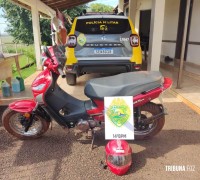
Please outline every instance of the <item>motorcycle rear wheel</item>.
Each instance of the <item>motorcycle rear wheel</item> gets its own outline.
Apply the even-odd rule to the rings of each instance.
[[[14,111],[8,108],[4,111],[2,118],[2,123],[5,129],[12,135],[18,138],[18,139],[27,140],[35,139],[40,137],[41,136],[48,130],[50,122],[48,122],[39,116],[37,115],[36,114],[34,118],[32,124],[27,132],[25,132],[25,128],[23,126],[20,122],[19,118],[21,115],[21,113]]]
[[[160,118],[155,120],[154,121],[152,124],[146,125],[144,129],[140,129],[136,127],[135,127],[134,131],[135,137],[136,140],[140,140],[147,139],[151,138],[157,134],[161,131],[164,125],[165,122],[165,118],[163,114],[163,117]],[[150,102],[141,107],[141,118],[146,118],[154,116],[160,113],[161,113],[160,107],[157,104]]]

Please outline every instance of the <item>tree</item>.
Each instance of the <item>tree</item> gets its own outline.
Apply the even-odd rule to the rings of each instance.
[[[111,12],[109,13],[113,12],[114,7],[113,9],[113,7],[109,5],[105,5],[101,3],[93,3],[91,4],[90,4],[89,8],[91,12]]]
[[[80,16],[82,13],[87,7],[86,5],[79,5],[81,6],[77,6],[73,8],[65,10],[62,12],[66,15],[69,15],[71,17],[72,21],[73,21],[75,17]],[[68,31],[68,33],[71,28],[71,24],[70,23],[66,23],[65,25]]]
[[[10,2],[6,0],[0,0],[0,7],[2,7],[5,15],[3,17],[7,19],[8,25],[7,31],[10,35],[14,37],[14,41],[17,42],[21,41],[23,43],[27,44],[31,44],[34,42],[33,37],[32,22],[32,18],[31,13],[30,11],[15,5]],[[42,44],[50,45],[51,43],[51,35],[50,37],[51,31],[51,20],[44,19],[40,19],[40,23],[41,35]],[[72,19],[72,21],[75,17],[80,15],[83,10],[88,6],[85,5],[81,5],[83,6],[78,6],[74,8],[70,9],[64,11],[65,15],[67,13]],[[66,27],[69,31],[71,27],[70,23],[66,23]]]
[[[17,42],[21,41],[23,43],[27,44],[31,44],[34,42],[33,37],[32,23],[32,19],[31,12],[25,9],[13,4],[10,2],[6,0],[0,0],[0,7],[2,7],[4,11],[4,13],[3,17],[6,18],[6,19],[8,23],[7,31],[10,35],[14,37],[14,41]],[[50,37],[51,31],[50,20],[44,19],[40,19],[41,36],[42,42],[43,43],[47,44],[51,44],[51,35]]]
[[[87,5],[83,5],[77,6],[73,8],[65,10],[62,12],[66,15],[69,15],[71,17],[72,21],[73,21],[75,17],[80,16],[82,15],[84,10],[95,12],[113,12],[113,8],[114,9],[112,6],[106,5],[99,3],[93,3],[88,6]],[[70,23],[67,23],[65,24],[68,31],[69,33],[69,31],[71,28],[71,27]]]

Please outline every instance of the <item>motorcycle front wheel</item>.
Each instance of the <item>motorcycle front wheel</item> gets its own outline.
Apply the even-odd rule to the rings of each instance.
[[[136,125],[135,123],[135,126],[134,131],[135,139],[138,140],[148,139],[154,136],[159,133],[162,129],[164,125],[165,121],[165,118],[163,114],[163,117],[160,118],[153,121],[151,124],[145,125],[140,124],[140,123]],[[158,114],[161,113],[160,107],[157,104],[150,102],[141,107],[141,119],[144,119],[149,118]]]
[[[21,119],[22,119],[23,115],[20,113],[7,108],[4,112],[2,118],[2,123],[5,129],[12,135],[18,138],[18,139],[27,140],[34,139],[38,138],[48,130],[50,122],[48,122],[36,114],[34,117],[32,124],[29,128],[27,132],[25,132],[25,128]]]

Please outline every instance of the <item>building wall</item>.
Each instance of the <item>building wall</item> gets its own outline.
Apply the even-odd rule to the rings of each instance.
[[[139,32],[139,28],[140,14],[140,10],[147,10],[152,9],[152,0],[137,0],[137,7],[135,21],[135,28],[137,32]]]
[[[175,54],[176,42],[175,43],[177,34],[178,22],[179,10],[180,0],[165,0],[165,10],[164,23],[163,40],[168,42],[164,42],[162,44],[162,55],[165,56],[169,56],[173,58],[174,58]],[[135,24],[135,28],[138,33],[139,30],[140,14],[140,10],[147,10],[152,9],[152,0],[137,0],[137,7]],[[171,42],[168,41],[173,41]]]
[[[118,3],[118,10],[119,14],[121,12],[123,12],[124,6],[124,0],[119,0]]]
[[[129,16],[129,6],[128,3],[125,7],[124,5],[124,12],[125,16]]]
[[[199,21],[200,15],[200,1],[198,0],[194,0],[193,9],[192,17],[191,22],[191,26],[189,39],[189,43],[197,43],[196,45],[192,44],[189,44],[188,49],[187,58],[187,62],[191,62],[200,65],[200,19]]]
[[[164,23],[163,38],[162,47],[162,51],[161,55],[164,56],[168,56],[172,58],[176,57],[175,56],[176,42],[178,26],[179,12],[180,0],[165,0],[165,10]],[[194,0],[193,10],[191,22],[191,26],[189,39],[189,43],[187,57],[186,61],[189,62],[195,63],[200,65],[200,23],[199,19],[200,15],[200,0]],[[140,11],[141,10],[147,10],[152,9],[152,0],[136,0],[137,2],[136,14],[135,21],[135,28],[137,32],[139,31]]]
[[[164,25],[163,36],[162,51],[162,55],[165,56],[169,56],[173,58],[175,57],[176,42],[178,25],[179,12],[180,0],[166,0],[165,3],[165,8]]]

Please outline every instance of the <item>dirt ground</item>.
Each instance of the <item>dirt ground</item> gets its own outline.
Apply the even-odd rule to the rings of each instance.
[[[143,141],[128,141],[132,148],[133,152],[132,156],[133,164],[127,174],[120,177],[113,174],[107,169],[103,170],[100,166],[100,161],[104,159],[104,149],[107,142],[104,139],[104,132],[98,133],[95,142],[95,147],[91,152],[90,147],[91,141],[80,136],[76,136],[73,132],[68,133],[53,122],[53,129],[48,131],[44,136],[36,140],[28,141],[22,141],[14,138],[7,133],[1,125],[0,128],[0,179],[36,179],[41,180],[41,179],[88,180],[108,180],[121,179],[119,180],[148,179],[156,180],[165,179],[179,179],[183,180],[190,179],[200,179],[200,160],[199,156],[200,150],[200,116],[177,99],[167,92],[163,97],[165,106],[168,110],[168,114],[166,117],[166,122],[162,131],[152,139]],[[74,87],[67,87],[63,79],[58,83],[72,94],[81,99],[86,99],[83,93],[84,80],[79,79],[79,83]],[[173,167],[179,167],[181,171],[173,171]]]

